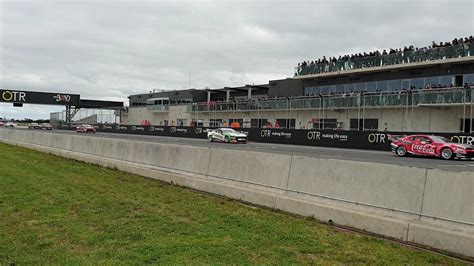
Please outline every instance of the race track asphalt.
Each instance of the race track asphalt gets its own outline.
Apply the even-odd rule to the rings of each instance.
[[[117,133],[99,133],[89,133],[86,135],[91,137],[120,139],[136,141],[173,144],[228,149],[273,153],[305,156],[309,157],[368,162],[386,164],[407,166],[432,169],[440,169],[452,171],[470,171],[474,172],[474,161],[449,160],[449,161],[436,158],[418,157],[406,157],[400,158],[387,151],[380,151],[349,149],[321,147],[297,145],[289,145],[268,143],[250,142],[246,144],[241,144],[211,143],[204,139],[169,137],[140,135]],[[60,130],[54,130],[52,131],[42,131],[46,133],[70,134],[77,135],[76,131]],[[14,129],[17,130],[28,130],[26,129]]]

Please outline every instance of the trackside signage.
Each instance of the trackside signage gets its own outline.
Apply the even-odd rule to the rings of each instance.
[[[63,105],[78,106],[80,101],[80,96],[75,94],[61,93],[52,93],[29,91],[24,91],[5,89],[0,89],[0,102],[20,103],[33,104]]]
[[[271,129],[249,128],[243,128],[239,130],[248,135],[249,141],[263,142],[268,143],[290,144],[312,146],[319,146],[375,150],[390,150],[391,135],[401,135],[422,134],[420,133],[382,132],[370,131],[315,130],[301,129]],[[152,126],[126,125],[128,126],[110,125],[97,125],[97,132],[125,133],[126,134],[149,135],[179,137],[207,139],[208,128],[196,127]],[[443,136],[457,143],[474,144],[474,136],[469,134],[441,133],[433,133],[433,135],[438,135]],[[62,129],[76,129],[66,126]]]

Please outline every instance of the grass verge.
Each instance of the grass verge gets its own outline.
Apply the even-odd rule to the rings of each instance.
[[[0,144],[0,263],[73,264],[125,263],[142,264],[300,264],[328,263],[425,264],[448,264],[459,263],[445,257],[357,234],[343,233],[334,228],[306,219],[245,205],[134,175],[5,144]]]

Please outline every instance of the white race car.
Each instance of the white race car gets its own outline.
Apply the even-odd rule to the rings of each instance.
[[[220,128],[208,131],[207,135],[210,142],[217,141],[229,143],[246,143],[247,141],[247,135],[243,133],[237,131],[231,128]]]
[[[4,124],[4,127],[14,128],[18,125],[12,122],[8,122]]]

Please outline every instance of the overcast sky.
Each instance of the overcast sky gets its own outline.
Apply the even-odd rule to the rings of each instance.
[[[455,37],[474,35],[474,0],[458,1],[433,0],[427,1],[253,1],[79,1],[0,1],[0,88],[76,93],[82,98],[127,101],[127,95],[147,92],[154,89],[216,88],[249,84],[262,84],[274,79],[281,79],[292,76],[294,67],[298,62],[353,52],[362,52],[377,49],[398,48],[406,45],[427,46],[433,41],[450,41]],[[15,117],[49,118],[49,112],[64,108],[31,106],[16,108],[6,104],[0,104],[0,116]]]

